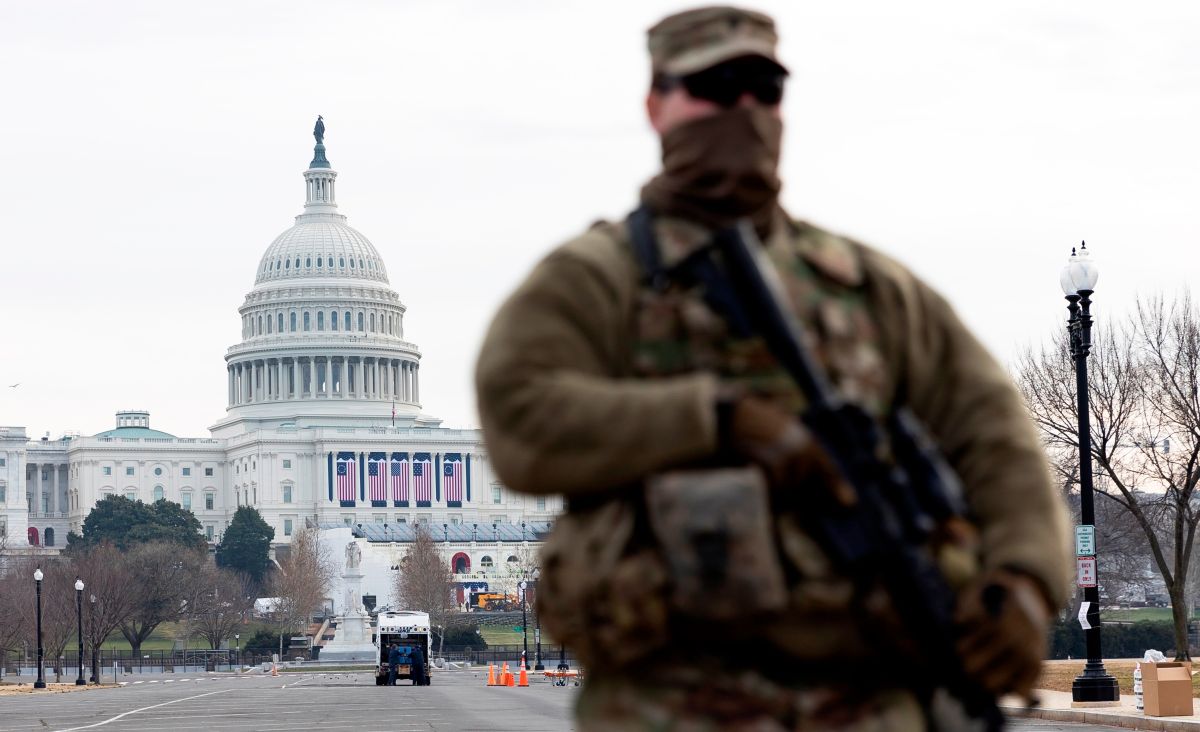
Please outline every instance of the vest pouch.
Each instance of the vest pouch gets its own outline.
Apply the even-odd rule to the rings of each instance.
[[[537,596],[538,616],[552,637],[572,648],[584,665],[595,668],[625,665],[642,659],[666,645],[668,639],[667,576],[661,559],[646,537],[640,541],[636,535],[637,507],[633,500],[611,500],[587,511],[562,514],[541,551],[541,587]]]
[[[667,571],[671,609],[683,615],[704,620],[734,620],[753,615],[783,611],[787,601],[785,580],[775,540],[766,478],[757,467],[672,471],[653,476],[646,481],[647,516]]]

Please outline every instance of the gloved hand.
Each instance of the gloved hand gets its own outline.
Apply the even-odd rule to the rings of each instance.
[[[1038,677],[1046,651],[1046,638],[1051,612],[1043,593],[1031,577],[1016,571],[1000,569],[987,572],[968,588],[960,598],[956,619],[960,629],[958,649],[966,673],[995,695],[1016,693],[1028,698]]]
[[[835,499],[844,505],[853,505],[855,498],[854,490],[844,481],[827,453],[798,418],[767,399],[755,396],[741,396],[732,401],[728,408],[728,423],[725,427],[726,448],[760,466],[773,486],[799,485],[804,482],[820,481],[826,485]]]

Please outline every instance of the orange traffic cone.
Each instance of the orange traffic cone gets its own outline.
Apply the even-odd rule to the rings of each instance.
[[[487,679],[487,686],[497,686],[495,675],[495,668],[494,664],[489,664],[489,671]]]
[[[515,678],[514,674],[510,671],[508,671],[505,678],[505,685],[508,687],[515,687]]]
[[[280,675],[279,674],[276,663],[272,663],[272,667],[271,674],[272,677],[277,677]]]
[[[504,686],[508,686],[508,678],[509,674],[507,661],[502,664],[499,681],[499,685]]]
[[[526,666],[523,657],[522,660],[519,673],[519,680],[516,686],[523,687],[528,687],[529,685]]]

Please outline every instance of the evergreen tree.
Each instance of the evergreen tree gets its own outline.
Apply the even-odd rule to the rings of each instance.
[[[116,495],[109,495],[97,503],[83,521],[83,535],[68,533],[68,550],[72,552],[88,549],[107,542],[123,550],[146,543],[159,542],[197,549],[207,546],[200,523],[191,512],[185,510],[178,504],[163,500],[148,504]]]
[[[243,505],[237,509],[216,550],[216,565],[245,574],[258,586],[262,583],[271,565],[269,554],[270,545],[274,535],[274,529],[267,524],[255,508]]]

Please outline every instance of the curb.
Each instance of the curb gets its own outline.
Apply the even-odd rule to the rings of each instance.
[[[1143,717],[1084,710],[1053,709],[1006,706],[1000,706],[1001,711],[1008,717],[1040,719],[1048,721],[1096,724],[1126,729],[1143,730],[1154,732],[1195,732],[1200,729],[1200,721],[1164,718]]]

